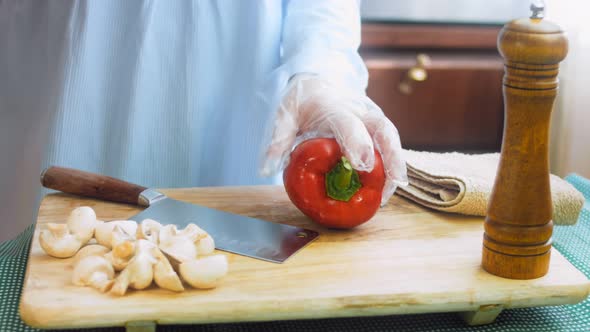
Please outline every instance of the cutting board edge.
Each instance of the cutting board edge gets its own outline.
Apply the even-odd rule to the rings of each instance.
[[[158,317],[151,317],[147,314],[138,315],[132,320],[125,319],[103,320],[104,324],[96,324],[97,321],[76,323],[79,317],[73,317],[64,321],[63,317],[58,320],[52,319],[59,310],[55,309],[48,314],[38,315],[47,311],[47,306],[28,306],[29,301],[24,300],[29,297],[29,292],[23,292],[19,308],[21,319],[29,326],[42,329],[65,328],[93,328],[123,326],[132,322],[144,321],[153,322],[159,325],[168,325],[179,324],[183,325],[194,324],[229,323],[287,320],[357,317],[363,317],[450,312],[464,312],[475,311],[482,306],[499,305],[506,309],[514,308],[552,306],[568,304],[574,304],[584,301],[590,293],[590,279],[585,282],[577,285],[566,285],[558,287],[565,290],[558,296],[536,298],[526,298],[507,303],[500,301],[480,301],[449,303],[448,302],[411,304],[395,303],[383,305],[383,300],[375,305],[358,303],[358,298],[363,296],[351,296],[331,299],[332,301],[343,302],[342,306],[335,306],[331,303],[324,303],[325,309],[293,311],[292,306],[301,306],[301,300],[297,299],[291,300],[292,305],[285,304],[282,310],[270,310],[266,312],[254,311],[241,313],[237,317],[223,314],[224,309],[220,308],[217,314],[194,315],[194,313],[184,313],[166,318]],[[387,293],[378,297],[388,297]],[[313,306],[315,303],[308,303],[307,306]],[[572,264],[571,268],[575,268]]]

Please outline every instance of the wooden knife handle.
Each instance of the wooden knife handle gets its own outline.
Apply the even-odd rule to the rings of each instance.
[[[133,204],[137,205],[140,193],[147,188],[123,181],[115,178],[74,169],[52,166],[41,173],[41,182],[43,186],[47,188],[61,191],[66,193],[115,202]]]

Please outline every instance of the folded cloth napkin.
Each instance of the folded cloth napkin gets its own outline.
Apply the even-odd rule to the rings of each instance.
[[[420,204],[436,210],[470,215],[485,216],[488,202],[493,187],[500,153],[477,154],[421,152],[409,150],[404,150],[404,154],[407,164],[409,185],[405,187],[399,187],[396,193]],[[550,174],[550,182],[553,205],[553,220],[556,225],[574,225],[584,204],[584,196],[570,184],[557,176]]]

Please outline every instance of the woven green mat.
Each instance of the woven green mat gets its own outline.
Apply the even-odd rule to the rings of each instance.
[[[590,299],[579,304],[548,307],[504,310],[493,324],[477,327],[468,327],[453,313],[358,318],[284,321],[261,323],[221,324],[182,326],[159,326],[157,331],[201,331],[254,332],[277,331],[290,332],[323,331],[354,332],[371,331],[436,331],[440,332],[459,331],[483,331],[488,332],[511,331],[525,331],[548,332],[561,331],[576,332],[590,332]],[[25,326],[18,314],[18,307],[29,247],[33,231],[32,226],[14,240],[0,244],[0,332],[25,331],[41,331]],[[556,226],[554,233],[554,246],[579,269],[590,278],[590,180],[571,174],[566,179],[585,195],[586,203],[577,224],[573,226]],[[89,329],[83,331],[123,331],[122,327],[111,329]]]

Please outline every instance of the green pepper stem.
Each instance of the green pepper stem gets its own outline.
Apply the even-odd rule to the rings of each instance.
[[[351,180],[353,172],[352,166],[351,166],[349,161],[343,156],[341,162],[342,167],[335,169],[334,176],[334,183],[337,189],[343,190],[350,187]]]
[[[327,173],[325,182],[326,186],[326,192],[327,196],[333,199],[343,201],[349,201],[360,188],[361,185],[358,174],[352,167],[349,161],[344,157],[342,157],[340,162],[329,172]]]

